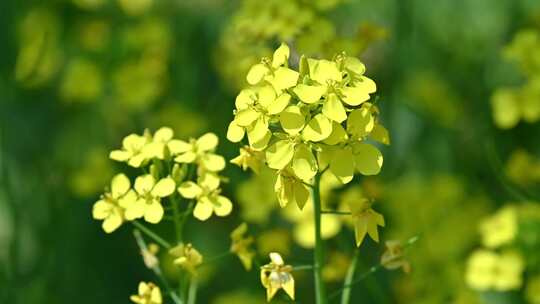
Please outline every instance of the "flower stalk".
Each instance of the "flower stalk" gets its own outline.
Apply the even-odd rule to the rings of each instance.
[[[318,174],[314,177],[314,182],[312,194],[312,199],[314,206],[313,211],[314,209],[315,237],[314,262],[313,268],[314,278],[316,297],[316,304],[326,304],[326,291],[324,283],[322,279],[322,266],[324,263],[324,247],[321,232],[321,213],[320,180],[320,175]]]

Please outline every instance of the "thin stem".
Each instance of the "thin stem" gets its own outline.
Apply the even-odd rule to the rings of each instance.
[[[171,201],[173,212],[173,218],[175,230],[175,232],[177,244],[182,242],[183,237],[182,236],[182,230],[183,226],[181,222],[179,208],[178,204],[178,200],[174,199],[171,199]]]
[[[232,253],[229,251],[222,253],[215,256],[209,258],[205,260],[203,265],[209,264],[227,257],[231,255]]]
[[[314,206],[313,210],[314,212],[315,234],[314,264],[313,268],[316,297],[316,304],[326,304],[326,292],[324,283],[322,279],[322,266],[324,262],[324,250],[322,238],[321,233],[321,209],[320,186],[320,175],[316,174],[312,194],[312,198]]]
[[[350,300],[351,294],[351,288],[346,288],[346,286],[350,285],[354,277],[358,263],[358,250],[356,250],[352,260],[347,271],[346,277],[343,284],[344,288],[343,293],[341,299],[341,304],[348,304]]]
[[[164,248],[169,249],[171,248],[171,245],[165,240],[144,225],[139,222],[135,220],[136,221],[132,221],[132,224],[137,228]]]
[[[292,271],[296,271],[309,270],[315,269],[313,265],[302,265],[298,266],[294,266],[292,269]]]
[[[161,282],[166,292],[176,304],[182,304],[184,303],[172,289],[163,275],[158,263],[150,268],[155,274]],[[147,245],[138,229],[134,229],[133,233],[138,246],[142,253],[148,251]]]
[[[197,291],[198,286],[197,281],[196,279],[192,277],[189,288],[188,295],[188,299],[187,304],[194,304],[196,303]]]
[[[344,211],[327,210],[323,210],[322,209],[321,214],[326,214],[343,215],[350,215],[353,213]]]

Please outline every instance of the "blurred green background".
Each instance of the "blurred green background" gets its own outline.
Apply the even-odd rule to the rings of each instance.
[[[376,81],[383,123],[390,130],[392,145],[383,149],[385,163],[380,177],[360,179],[347,187],[334,190],[331,200],[336,205],[356,189],[375,199],[387,222],[382,239],[405,239],[419,234],[420,240],[408,251],[413,273],[381,271],[371,275],[354,289],[353,300],[369,303],[540,303],[540,224],[537,216],[522,226],[521,215],[537,214],[540,196],[540,4],[537,0],[387,0],[379,1],[347,0],[240,0],[64,0],[30,1],[2,0],[0,10],[0,303],[126,303],[140,280],[153,280],[152,273],[144,267],[129,227],[105,236],[98,222],[91,219],[91,208],[115,172],[126,169],[108,159],[109,150],[118,148],[124,135],[171,126],[180,139],[213,131],[222,138],[218,151],[229,159],[237,155],[238,147],[224,139],[236,95],[245,84],[246,69],[285,40],[299,54],[330,57],[341,50],[363,59],[368,75]],[[279,248],[292,262],[310,262],[310,253],[302,239],[302,217],[277,211],[271,177],[254,177],[231,164],[224,173],[230,179],[224,190],[236,205],[232,216],[207,222],[190,221],[188,233],[201,252],[211,257],[229,249],[229,231],[246,220],[256,236],[260,255]],[[478,230],[481,220],[508,204],[520,209],[520,229],[513,250],[518,250],[526,262],[521,286],[510,291],[476,291],[465,283],[466,264],[471,252],[482,246]],[[231,257],[205,268],[199,296],[199,303],[262,303],[265,295],[256,270],[246,274],[236,259]],[[352,232],[333,222],[331,263],[326,279],[337,289],[352,253]],[[369,241],[361,247],[361,271],[377,263],[383,246]],[[299,303],[312,303],[311,275],[301,274],[296,278]],[[157,230],[170,235],[173,231],[167,222]]]

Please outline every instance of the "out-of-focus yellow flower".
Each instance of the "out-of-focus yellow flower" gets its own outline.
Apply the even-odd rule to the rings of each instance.
[[[251,247],[254,242],[254,237],[244,235],[247,233],[248,227],[246,223],[243,223],[234,230],[230,235],[232,242],[230,249],[230,251],[238,256],[244,267],[248,271],[250,271],[252,267],[252,264],[255,253]]]
[[[127,176],[123,174],[119,174],[112,178],[110,192],[103,194],[99,201],[96,202],[93,206],[92,214],[94,219],[103,220],[102,227],[107,234],[112,232],[121,226],[124,220],[124,211],[122,205],[133,203],[137,198],[135,193],[130,188],[130,182]]]
[[[511,243],[517,235],[518,229],[518,212],[514,206],[506,206],[493,215],[481,222],[480,229],[483,245],[492,249]]]
[[[73,3],[77,6],[83,9],[90,10],[96,10],[100,8],[105,4],[107,0],[72,0]]]
[[[144,217],[145,221],[155,224],[161,221],[164,214],[164,210],[161,204],[161,199],[170,195],[175,192],[176,185],[173,179],[170,177],[163,178],[157,181],[152,175],[148,174],[136,177],[134,188],[137,193],[137,200],[120,204],[126,209],[125,214],[126,219],[132,220]]]
[[[242,170],[246,170],[249,168],[259,175],[261,168],[264,164],[265,159],[264,154],[260,151],[255,150],[248,146],[243,146],[245,147],[240,148],[240,153],[237,157],[233,158],[230,162],[242,168]]]
[[[506,291],[518,289],[522,286],[522,276],[524,269],[524,263],[521,257],[518,253],[511,251],[498,254],[488,250],[477,250],[469,257],[466,274],[466,281],[469,286],[478,290],[488,290],[493,289],[499,291]]]
[[[380,262],[386,269],[393,270],[397,269],[402,268],[405,273],[409,273],[411,269],[410,263],[406,260],[404,258],[403,248],[401,242],[397,240],[391,240],[385,242],[386,249],[382,256]]]
[[[283,259],[279,253],[273,252],[269,254],[271,262],[269,264],[262,266],[260,274],[261,280],[262,285],[266,288],[267,292],[267,301],[270,301],[272,299],[279,289],[283,289],[287,294],[290,298],[294,300],[295,294],[294,278],[291,273],[292,269],[291,265],[285,265]]]
[[[174,247],[175,248],[170,249],[169,254],[175,257],[174,264],[181,267],[193,275],[197,274],[196,273],[196,268],[203,263],[203,256],[193,247],[191,243],[185,244],[181,243]]]
[[[331,251],[328,257],[328,262],[324,265],[322,273],[323,279],[328,282],[332,282],[336,283],[343,280],[347,273],[349,266],[351,262],[351,258],[345,254],[338,251]]]
[[[95,100],[102,94],[103,88],[103,79],[102,74],[98,66],[93,62],[82,58],[77,59],[73,59],[67,66],[60,89],[60,94],[66,101],[78,101],[87,102]]]
[[[526,298],[529,302],[531,304],[540,304],[540,275],[537,275],[527,280],[526,294]]]
[[[36,8],[29,11],[19,25],[19,35],[20,33],[19,48],[15,65],[15,77],[18,82],[27,87],[36,87],[46,84],[56,73],[59,69],[61,64],[62,54],[59,40],[61,30],[58,16],[49,10],[41,8]]]
[[[144,153],[144,149],[147,144],[151,142],[151,136],[146,131],[144,135],[131,134],[124,138],[122,142],[122,149],[110,151],[109,157],[113,160],[121,162],[127,162],[127,164],[133,167],[138,168],[145,163],[148,159],[148,155]]]
[[[287,206],[289,203],[297,205],[299,209],[303,209],[309,199],[310,193],[306,185],[304,185],[302,181],[292,174],[284,170],[280,172],[277,178],[274,186],[274,190],[277,196],[280,206],[283,207]]]
[[[159,251],[159,247],[158,245],[154,243],[150,243],[147,247],[148,248],[141,249],[141,253],[143,260],[144,263],[147,268],[151,269],[155,267],[159,264],[159,260],[157,256],[156,256]]]
[[[261,233],[257,238],[257,246],[258,252],[262,255],[268,254],[272,252],[280,251],[282,255],[289,255],[291,248],[291,239],[289,231],[285,229],[273,229]]]
[[[371,208],[371,204],[369,200],[365,198],[354,201],[349,201],[349,207],[351,212],[354,225],[356,244],[359,247],[363,241],[366,234],[368,234],[374,241],[378,242],[379,238],[377,226],[381,226],[384,227],[385,225],[384,217],[380,214],[375,211]]]
[[[197,183],[190,181],[184,182],[178,187],[178,191],[182,197],[189,199],[196,199],[196,204],[193,213],[194,217],[202,221],[204,221],[211,217],[214,212],[218,216],[223,217],[229,215],[232,210],[232,202],[227,197],[220,195],[220,190],[219,186],[220,182],[219,177],[211,173],[206,173],[199,177]]]
[[[262,167],[260,173],[251,177],[250,179],[243,181],[238,184],[236,194],[240,209],[242,219],[248,222],[265,223],[270,219],[271,212],[277,207],[275,194],[273,190],[274,172],[266,167]]]
[[[140,15],[146,12],[150,8],[153,3],[153,0],[118,0],[118,3],[122,9],[127,15],[136,16]]]
[[[130,298],[131,301],[137,304],[163,304],[161,291],[158,286],[151,282],[145,283],[147,282],[140,282],[138,288],[138,295],[132,295]]]
[[[179,163],[197,163],[203,170],[207,170],[213,172],[217,172],[223,170],[225,166],[225,159],[221,156],[214,153],[219,141],[218,137],[213,133],[207,133],[196,139],[190,139],[189,143],[184,141],[181,149],[177,150],[179,154],[174,160]]]
[[[529,186],[536,183],[540,183],[540,159],[523,149],[515,149],[511,154],[505,166],[505,171],[510,180],[519,185],[524,186]]]

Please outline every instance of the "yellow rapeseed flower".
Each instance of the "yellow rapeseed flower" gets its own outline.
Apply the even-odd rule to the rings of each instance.
[[[371,204],[368,199],[364,198],[354,201],[349,201],[349,206],[352,216],[354,226],[356,243],[356,245],[359,247],[362,243],[367,233],[374,241],[379,242],[379,237],[377,227],[380,226],[384,227],[385,225],[384,217],[380,214],[375,211],[371,208]]]
[[[130,298],[131,301],[137,304],[161,304],[163,303],[161,291],[158,286],[151,282],[145,283],[147,282],[140,282],[138,288],[138,295],[132,295]]]
[[[151,174],[148,174],[137,177],[134,187],[138,197],[136,201],[131,201],[121,205],[126,209],[125,214],[127,220],[132,220],[144,217],[145,221],[155,224],[161,221],[164,214],[164,210],[161,204],[161,198],[167,197],[173,193],[176,187],[174,180],[170,177],[163,178],[157,181]]]
[[[253,260],[255,253],[251,247],[254,242],[254,238],[251,236],[246,236],[247,231],[248,227],[246,223],[243,223],[235,229],[230,235],[232,242],[230,249],[230,251],[238,256],[244,267],[247,271],[251,271]]]
[[[189,199],[196,199],[196,204],[193,213],[194,217],[202,221],[204,221],[211,217],[214,212],[218,216],[223,217],[229,215],[232,210],[232,202],[227,197],[220,195],[221,190],[219,187],[220,182],[219,177],[211,173],[206,173],[199,177],[197,183],[190,181],[184,182],[178,187],[178,191],[182,197]]]
[[[176,162],[181,163],[195,163],[199,165],[200,169],[213,172],[217,172],[223,170],[225,167],[225,159],[221,156],[214,153],[219,141],[218,137],[213,133],[207,133],[196,139],[192,139],[188,142],[184,142],[180,141],[175,150],[179,154],[175,159]]]
[[[196,268],[203,263],[203,256],[193,247],[191,243],[185,244],[182,243],[169,250],[169,254],[175,257],[174,264],[180,266],[194,276],[196,273]]]
[[[465,278],[468,285],[475,289],[484,291],[489,290],[506,291],[519,289],[522,285],[522,277],[524,269],[524,263],[522,258],[517,252],[511,251],[505,252],[498,254],[492,251],[482,249],[474,252],[469,258],[467,265],[466,276]]]
[[[409,273],[411,269],[410,263],[404,258],[403,246],[400,241],[396,240],[390,240],[385,242],[386,249],[381,258],[380,262],[386,269],[393,270],[401,268],[405,273]]]
[[[490,217],[482,221],[480,225],[480,229],[483,245],[489,248],[497,248],[503,245],[511,243],[517,235],[518,231],[518,216],[516,208],[513,206],[506,206]]]
[[[124,210],[121,205],[133,203],[136,199],[136,195],[130,188],[130,182],[128,178],[125,174],[118,174],[112,178],[110,191],[102,195],[99,201],[96,202],[93,207],[92,214],[94,219],[103,220],[102,227],[106,233],[110,233],[120,227],[124,221]]]
[[[124,138],[122,142],[122,149],[112,151],[109,156],[112,159],[121,162],[127,162],[128,165],[138,168],[146,162],[149,158],[144,149],[147,144],[151,142],[151,135],[146,131],[144,135],[131,134]]]
[[[260,276],[262,285],[266,288],[267,292],[267,301],[270,301],[275,295],[279,289],[283,289],[287,294],[290,298],[294,300],[295,296],[295,292],[294,279],[291,273],[292,269],[291,265],[285,265],[283,259],[279,253],[273,252],[269,254],[271,261],[270,263],[263,266],[261,268]]]

